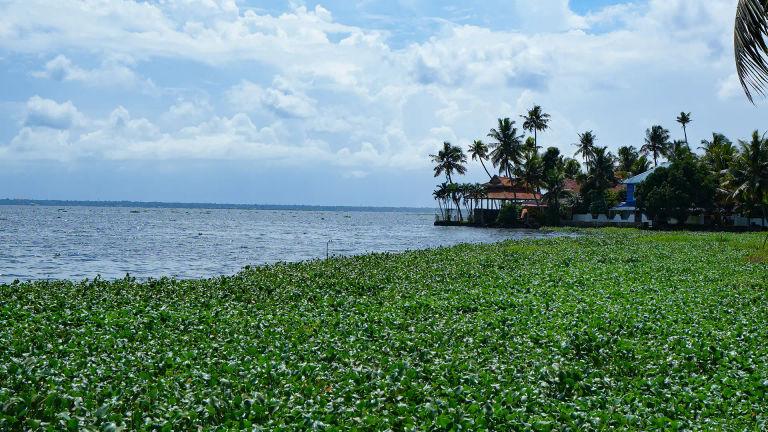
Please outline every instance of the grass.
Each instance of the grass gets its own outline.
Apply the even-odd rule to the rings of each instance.
[[[0,430],[235,430],[239,429],[290,430],[765,430],[768,426],[768,265],[747,258],[763,240],[758,234],[660,233],[605,229],[583,231],[580,237],[455,247],[393,255],[376,255],[247,269],[236,276],[200,281],[153,280],[142,284],[134,281],[42,282],[0,286]]]

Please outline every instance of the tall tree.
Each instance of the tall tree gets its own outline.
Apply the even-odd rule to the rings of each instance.
[[[523,154],[537,152],[538,148],[535,141],[535,138],[530,136],[525,139],[523,146]]]
[[[564,172],[558,169],[548,170],[544,178],[542,186],[546,189],[546,193],[542,196],[546,205],[550,223],[560,224],[560,200],[569,195],[569,192],[565,190],[565,183],[566,177]]]
[[[523,153],[523,145],[522,141],[523,135],[519,135],[515,123],[508,118],[499,118],[497,128],[491,129],[487,136],[495,140],[491,145],[493,149],[490,156],[494,167],[498,168],[500,173],[505,172],[510,181],[514,181],[512,176],[516,166],[520,163]],[[516,202],[517,197],[515,192],[514,198]]]
[[[738,0],[734,30],[734,49],[737,73],[746,95],[753,104],[753,91],[764,96],[768,85],[768,5],[765,0]]]
[[[523,120],[523,129],[534,134],[534,143],[536,148],[539,149],[537,138],[537,132],[547,130],[550,119],[550,115],[544,112],[540,105],[534,105],[534,107],[530,109],[526,115],[520,116]]]
[[[496,140],[490,144],[492,150],[490,155],[493,166],[498,168],[500,173],[504,173],[511,179],[516,166],[522,160],[523,150],[522,135],[518,135],[518,130],[514,125],[516,123],[508,118],[498,119],[498,127],[490,130],[488,137]]]
[[[577,145],[577,150],[574,155],[574,157],[581,155],[586,164],[594,155],[595,145],[597,138],[592,130],[586,132],[578,134],[579,142],[573,145]]]
[[[593,213],[601,213],[607,210],[605,197],[605,193],[609,188],[613,187],[616,181],[614,171],[614,162],[613,157],[608,151],[606,147],[595,147],[593,151],[593,157],[587,163],[587,176],[582,188],[582,192],[589,201],[590,205],[590,211]]]
[[[438,185],[436,189],[433,193],[433,197],[438,203],[439,208],[440,212],[440,216],[442,220],[450,220],[450,203],[447,188],[447,183],[443,183]]]
[[[564,173],[566,179],[575,179],[581,175],[581,169],[582,169],[581,165],[577,160],[570,158],[565,158],[564,161],[563,173]]]
[[[633,171],[635,164],[640,157],[639,153],[634,146],[623,146],[619,148],[617,153],[618,157],[618,170],[625,172],[629,174],[638,174]]]
[[[452,179],[452,174],[455,173],[462,175],[466,173],[466,166],[467,158],[460,146],[454,146],[448,141],[443,143],[443,148],[435,155],[430,155],[434,164],[435,162],[434,172],[434,176],[437,177],[444,173],[448,181],[447,191],[456,205],[459,217],[459,220],[463,220],[460,205],[459,189]]]
[[[449,184],[453,183],[452,176],[453,173],[457,173],[462,175],[466,173],[466,166],[467,158],[462,149],[458,146],[454,146],[449,142],[445,141],[442,148],[437,154],[430,155],[434,164],[435,162],[434,172],[434,176],[437,177],[444,173],[445,174]]]
[[[737,149],[729,139],[724,135],[720,133],[713,133],[711,140],[702,139],[700,148],[704,153],[701,159],[702,164],[709,170],[711,176],[715,179],[718,186],[722,186],[727,178],[727,172],[733,163],[737,155]],[[728,192],[722,188],[718,188],[714,202],[715,206],[718,211],[715,215],[724,216],[731,213],[734,204]]]
[[[587,162],[587,170],[588,180],[593,184],[595,188],[601,191],[604,191],[613,186],[615,182],[614,169],[614,163],[613,158],[610,152],[608,152],[606,147],[596,147],[593,154],[593,158]]]
[[[535,150],[528,153],[523,163],[519,165],[518,170],[519,178],[523,180],[531,193],[533,194],[538,208],[539,204],[538,194],[540,193],[541,187],[545,172],[544,167],[544,162],[539,154]]]
[[[691,114],[690,112],[686,113],[685,112],[681,112],[679,116],[677,117],[676,121],[681,124],[682,127],[684,132],[685,142],[686,144],[690,144],[688,142],[686,126],[690,123],[692,122]]]
[[[729,139],[724,135],[720,133],[712,133],[712,140],[702,140],[699,148],[704,151],[703,160],[710,168],[712,172],[719,174],[728,169],[735,158],[737,153],[737,149]]]
[[[682,157],[687,157],[688,155],[692,155],[691,149],[685,141],[681,140],[674,140],[670,145],[668,153],[668,159],[671,161],[678,159]]]
[[[740,141],[741,152],[728,171],[728,176],[724,186],[729,191],[732,198],[744,209],[750,214],[756,207],[761,210],[764,225],[768,216],[766,206],[766,199],[768,199],[768,141],[758,131],[754,131],[750,142]]]
[[[656,125],[651,128],[646,130],[645,144],[640,149],[642,153],[647,155],[649,154],[653,155],[654,166],[658,166],[658,158],[661,156],[665,156],[668,154],[670,143],[669,144],[670,135],[669,131],[661,126]]]
[[[562,170],[564,164],[564,160],[561,154],[559,149],[556,147],[550,147],[542,154],[542,160],[544,164],[544,171],[546,172],[557,168]]]
[[[656,169],[639,185],[636,191],[637,207],[651,219],[660,223],[666,223],[670,217],[677,219],[679,223],[684,224],[688,218],[692,209],[701,209],[706,212],[712,209],[715,195],[715,181],[705,166],[699,162],[693,154],[683,146],[679,154],[674,158],[669,166]]]
[[[484,160],[487,160],[489,157],[489,149],[487,145],[480,140],[475,140],[469,147],[469,154],[472,160],[479,160],[483,168],[489,177],[492,178],[492,176],[484,164]]]
[[[641,155],[633,165],[632,171],[635,175],[643,173],[647,171],[651,168],[651,163],[645,155]]]

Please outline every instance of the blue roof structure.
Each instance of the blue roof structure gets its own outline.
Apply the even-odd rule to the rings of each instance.
[[[627,179],[622,182],[624,184],[639,184],[646,180],[648,176],[652,173],[658,168],[667,168],[672,164],[669,162],[664,162],[653,168],[643,173],[634,176]]]

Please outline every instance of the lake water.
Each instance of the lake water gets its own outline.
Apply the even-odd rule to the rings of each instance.
[[[488,242],[552,235],[533,231],[480,229],[433,226],[434,214],[428,211],[396,212],[170,209],[158,208],[12,206],[0,206],[0,284],[15,280],[58,279],[82,280],[100,275],[105,278],[121,278],[127,273],[141,279],[151,277],[201,278],[236,273],[245,266],[288,261],[297,261],[324,258],[327,250],[329,255],[349,255],[373,252],[392,252],[468,243]]]

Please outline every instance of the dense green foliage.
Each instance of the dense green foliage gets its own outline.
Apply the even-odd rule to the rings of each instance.
[[[0,286],[0,430],[83,429],[226,430],[258,427],[268,430],[590,430],[611,429],[766,430],[768,418],[768,266],[744,258],[761,239],[756,235],[642,233],[631,231],[582,231],[579,237],[455,247],[393,255],[374,255],[249,269],[235,276],[199,281],[41,282]]]
[[[707,166],[697,160],[689,152],[675,159],[668,168],[661,167],[656,170],[636,189],[637,207],[653,221],[665,221],[669,218],[675,218],[679,221],[685,222],[691,213],[692,209],[702,212],[709,212],[713,209],[716,187],[715,178],[709,174]]]
[[[518,222],[518,217],[521,213],[521,209],[520,207],[510,203],[504,203],[501,207],[497,217],[496,224],[502,227],[514,227]]]
[[[489,146],[477,139],[467,148],[473,160],[478,160],[488,176],[492,177],[484,162],[489,159],[494,167],[511,179],[507,192],[513,192],[512,198],[492,198],[491,208],[509,202],[535,211],[542,223],[556,225],[573,214],[612,215],[611,209],[627,200],[627,189],[619,184],[624,180],[646,172],[652,167],[648,157],[653,157],[653,166],[658,167],[660,158],[665,158],[671,167],[650,177],[651,184],[639,187],[638,208],[647,217],[662,225],[676,220],[684,225],[689,214],[699,214],[704,224],[725,225],[736,224],[739,217],[768,219],[768,139],[755,130],[750,141],[739,140],[739,149],[721,133],[712,133],[712,140],[701,140],[701,154],[693,153],[688,141],[687,126],[693,121],[691,112],[682,111],[676,120],[681,126],[685,140],[672,139],[670,131],[661,125],[655,125],[646,130],[644,144],[639,150],[632,145],[619,147],[616,156],[605,147],[596,145],[597,135],[591,130],[578,134],[575,156],[583,158],[585,171],[576,159],[564,158],[558,148],[552,147],[540,154],[536,132],[549,130],[550,117],[536,104],[523,118],[523,130],[534,133],[534,137],[519,135],[514,121],[507,118],[498,118],[498,129],[492,129],[488,135],[495,141]],[[472,201],[463,200],[458,193],[444,193],[453,182],[450,169],[446,168],[444,158],[432,155],[436,177],[444,172],[448,182],[434,192],[443,220],[452,220],[455,206],[458,221],[464,220],[459,203],[465,203],[469,221],[473,206],[490,195],[481,193],[484,186],[475,187],[468,195]],[[453,154],[457,160],[467,162],[462,150],[445,142],[441,154]],[[534,197],[517,199],[517,193],[521,188]]]

